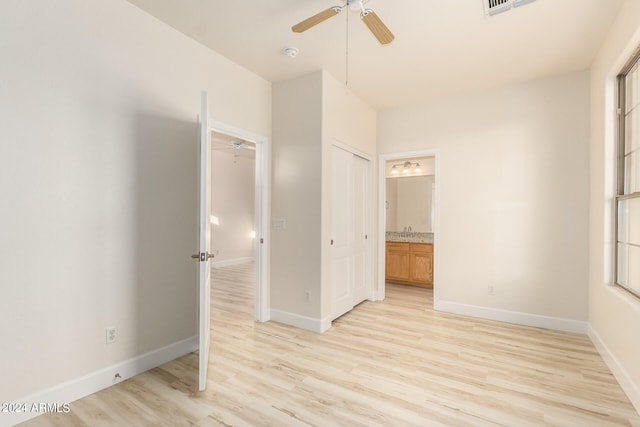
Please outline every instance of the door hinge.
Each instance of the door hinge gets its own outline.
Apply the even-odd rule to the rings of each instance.
[[[264,239],[262,238],[260,238],[260,244],[263,244],[264,243]]]

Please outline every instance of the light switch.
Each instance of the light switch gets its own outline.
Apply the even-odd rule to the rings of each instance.
[[[284,219],[276,219],[272,220],[272,229],[275,230],[282,230],[286,229],[286,220]]]

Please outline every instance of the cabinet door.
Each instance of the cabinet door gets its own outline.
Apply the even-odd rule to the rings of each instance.
[[[410,269],[410,280],[413,282],[417,282],[430,285],[433,284],[433,246],[426,244],[411,244]]]
[[[410,257],[409,244],[405,243],[387,243],[386,258],[386,278],[390,280],[396,279],[397,280],[408,281],[410,276]]]

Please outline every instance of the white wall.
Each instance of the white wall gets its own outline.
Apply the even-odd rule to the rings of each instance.
[[[285,220],[285,229],[272,229],[271,262],[271,308],[275,310],[315,319],[320,318],[321,271],[320,244],[321,210],[320,204],[322,155],[322,72],[317,72],[299,78],[274,84],[273,91],[272,193],[272,221]],[[310,292],[310,302],[305,301],[305,291]]]
[[[640,2],[631,0],[624,3],[618,17],[592,66],[591,75],[591,118],[590,183],[589,302],[589,318],[592,337],[604,352],[606,360],[637,409],[640,409],[640,332],[640,301],[619,288],[610,286],[613,280],[613,263],[612,258],[614,241],[613,228],[613,203],[615,176],[615,126],[614,91],[615,77],[629,58],[633,50],[640,45]]]
[[[176,32],[123,0],[98,1],[64,0],[53,2],[25,0],[4,2],[0,16],[0,191],[3,207],[0,211],[0,337],[0,402],[10,402],[185,339],[196,335],[196,265],[189,259],[196,247],[196,170],[197,119],[201,90],[209,91],[212,119],[263,135],[270,135],[271,84]],[[115,326],[120,334],[117,344],[105,345],[105,327]]]
[[[500,311],[509,315],[513,312],[542,316],[554,323],[556,318],[582,322],[587,321],[588,203],[589,73],[579,72],[484,92],[434,101],[416,106],[385,111],[378,114],[378,146],[380,154],[414,151],[434,148],[440,150],[439,244],[436,271],[439,302],[462,308],[470,306]],[[495,296],[488,295],[488,286],[494,286]]]
[[[212,248],[216,256],[214,260],[217,263],[236,260],[245,260],[254,256],[255,240],[250,233],[254,231],[255,201],[255,159],[240,155],[234,156],[234,150],[212,150],[212,214],[219,219],[219,225],[211,224]]]

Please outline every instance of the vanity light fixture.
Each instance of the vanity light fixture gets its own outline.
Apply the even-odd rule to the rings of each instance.
[[[421,172],[420,165],[419,163],[415,162],[405,161],[405,162],[392,165],[391,171],[390,173],[394,175],[399,173],[398,172],[398,167],[402,167],[402,172],[403,174],[407,174],[411,172],[417,173]]]
[[[420,163],[407,160],[400,163],[392,164],[390,170],[389,169],[387,177],[402,177],[418,175],[424,175],[424,172],[421,167]],[[389,165],[387,163],[387,168]]]

